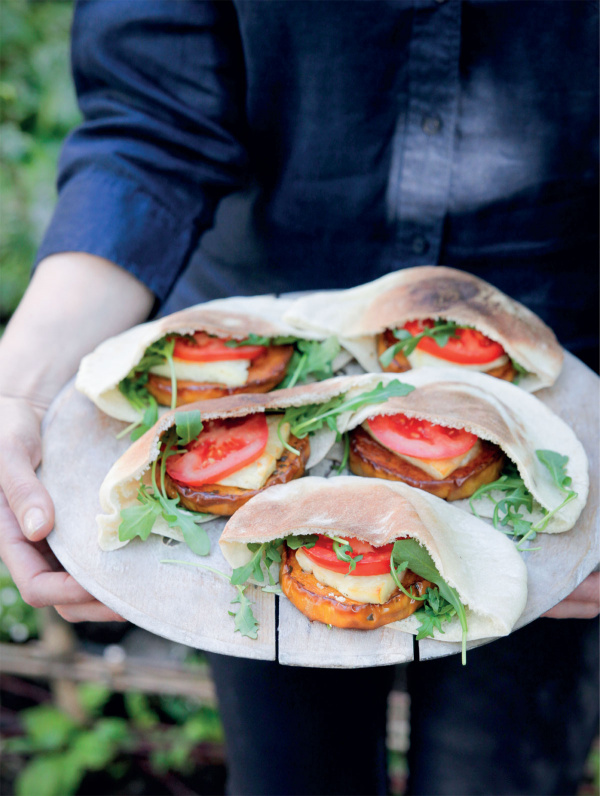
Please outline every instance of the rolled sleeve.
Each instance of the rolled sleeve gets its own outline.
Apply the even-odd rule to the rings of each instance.
[[[210,225],[220,197],[243,186],[246,178],[244,68],[236,16],[230,2],[196,2],[174,3],[167,0],[86,0],[77,4],[74,18],[72,51],[74,80],[84,121],[65,142],[59,164],[57,205],[35,262],[58,252],[79,251],[102,256],[127,269],[150,288],[162,303],[198,242],[199,237]]]

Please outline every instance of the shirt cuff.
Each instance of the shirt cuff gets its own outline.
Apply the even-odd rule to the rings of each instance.
[[[123,176],[104,171],[90,169],[72,176],[62,187],[56,208],[37,255],[34,267],[47,256],[63,252],[83,252],[105,258],[124,268],[147,286],[161,303],[166,299],[177,277],[185,266],[198,241],[201,219],[202,201],[198,201],[197,214],[179,217],[166,208],[164,203],[143,190],[133,181]],[[210,212],[205,208],[206,223]]]

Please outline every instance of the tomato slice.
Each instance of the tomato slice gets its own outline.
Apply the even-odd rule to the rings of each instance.
[[[353,576],[361,576],[389,574],[390,570],[390,559],[393,548],[393,543],[380,547],[376,547],[355,538],[348,538],[347,541],[353,549],[352,556],[363,555],[362,561],[357,562],[355,569],[349,574]],[[302,547],[303,551],[311,561],[327,569],[348,575],[349,562],[339,561],[333,548],[333,540],[326,536],[320,534],[314,547],[310,548]]]
[[[189,486],[200,486],[214,483],[241,469],[259,458],[265,450],[268,439],[268,426],[264,413],[257,413],[244,418],[222,419],[205,422],[203,429],[197,439],[190,443],[185,454],[171,456],[167,459],[166,471],[174,480]]]
[[[449,459],[468,452],[477,442],[477,436],[462,429],[455,429],[433,424],[425,420],[407,417],[402,414],[379,416],[367,420],[368,427],[377,441],[392,451],[412,457],[424,459]]]
[[[196,332],[193,336],[193,341],[186,337],[176,338],[173,354],[174,358],[190,361],[205,362],[236,360],[244,359],[253,360],[265,352],[268,347],[254,345],[231,347],[224,345],[231,338],[223,339],[210,336],[204,332]]]
[[[457,337],[451,336],[446,344],[441,347],[433,338],[423,337],[417,345],[418,349],[442,359],[460,364],[485,364],[491,362],[505,354],[503,347],[498,343],[485,336],[478,330],[467,328],[457,329]],[[435,325],[433,320],[429,319],[423,321],[410,321],[402,327],[415,336],[423,332],[424,327],[431,328]]]

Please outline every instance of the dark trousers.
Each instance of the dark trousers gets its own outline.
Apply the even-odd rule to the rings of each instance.
[[[406,675],[411,699],[411,736],[408,791],[415,796],[490,794],[555,796],[575,795],[589,748],[598,730],[598,620],[541,620],[507,637],[469,652],[466,668],[461,666],[459,656],[410,664]],[[343,670],[285,667],[278,664],[209,654],[226,734],[228,761],[228,792],[234,796],[301,794],[305,796],[386,794],[386,699],[395,679],[395,667]]]

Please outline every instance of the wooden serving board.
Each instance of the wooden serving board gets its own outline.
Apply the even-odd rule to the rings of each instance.
[[[136,539],[118,551],[104,552],[98,546],[95,516],[100,512],[98,490],[108,470],[129,445],[128,439],[115,439],[123,424],[106,416],[69,384],[57,397],[46,416],[43,432],[43,461],[39,474],[56,503],[56,524],[48,540],[60,563],[94,596],[130,621],[156,634],[193,647],[236,656],[279,661],[289,665],[352,668],[413,661],[415,638],[389,626],[367,632],[341,630],[310,622],[283,597],[278,598],[251,586],[245,591],[254,603],[254,613],[261,626],[256,641],[234,633],[233,619],[228,615],[236,590],[222,577],[192,566],[161,563],[167,559],[202,563],[226,573],[231,572],[216,543],[224,526],[224,519],[205,524],[212,542],[210,556],[200,559],[183,545],[152,536],[146,543]],[[591,482],[589,500],[574,530],[559,535],[539,534],[533,545],[542,549],[525,555],[529,576],[528,604],[516,627],[529,623],[566,596],[599,564],[598,475],[599,378],[577,359],[567,353],[562,374],[554,386],[536,394],[573,428],[587,450],[590,463]],[[461,645],[427,640],[418,642],[420,660],[457,653]],[[276,630],[275,599],[279,599],[279,625]],[[468,646],[480,646],[482,640]]]

